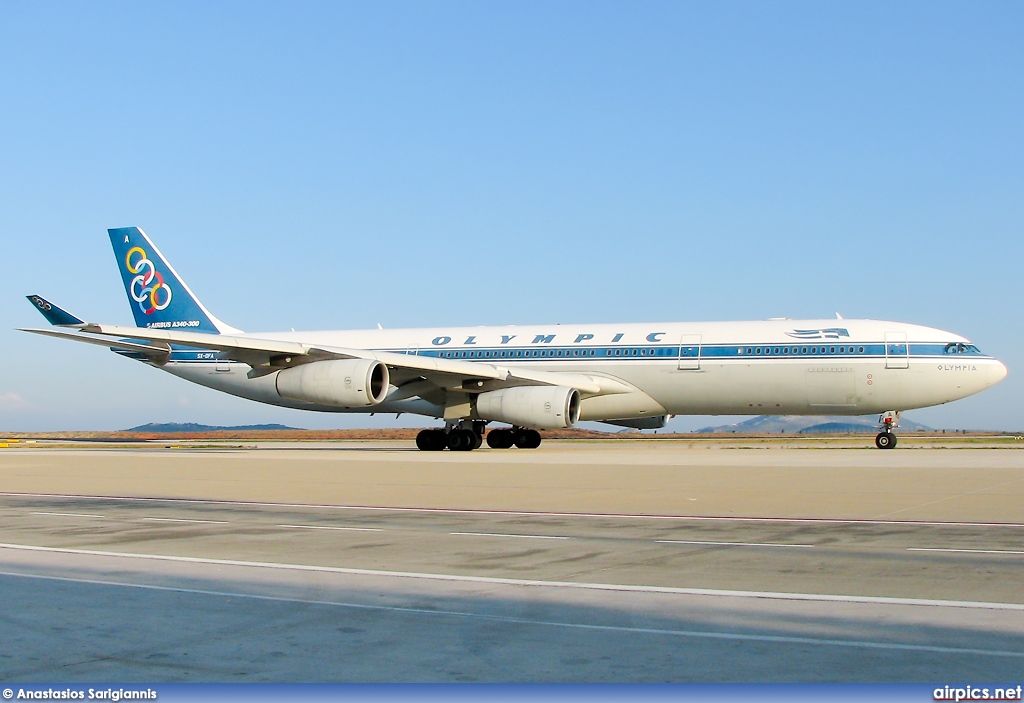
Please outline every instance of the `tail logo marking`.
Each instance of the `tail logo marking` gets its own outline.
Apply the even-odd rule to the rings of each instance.
[[[147,315],[167,308],[172,300],[172,289],[165,283],[161,274],[157,272],[153,263],[142,248],[136,246],[128,250],[125,260],[126,269],[132,274],[136,274],[129,287],[129,293],[133,300],[139,304],[139,308]]]

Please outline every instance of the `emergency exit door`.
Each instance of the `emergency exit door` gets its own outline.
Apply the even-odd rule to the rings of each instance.
[[[683,334],[680,343],[677,369],[682,370],[700,370],[701,354],[701,345],[702,335],[698,334]]]
[[[886,369],[904,369],[909,368],[909,346],[905,332],[885,332],[885,347]]]

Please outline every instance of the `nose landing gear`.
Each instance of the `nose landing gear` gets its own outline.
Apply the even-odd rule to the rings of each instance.
[[[897,437],[893,430],[898,427],[899,411],[890,411],[882,414],[879,418],[880,431],[875,440],[876,447],[880,449],[891,449],[896,447],[897,443]]]

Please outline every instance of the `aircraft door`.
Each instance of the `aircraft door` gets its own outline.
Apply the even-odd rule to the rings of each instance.
[[[677,370],[700,370],[701,354],[701,345],[702,335],[698,334],[684,334],[681,338],[679,352]]]
[[[885,332],[885,345],[886,369],[904,369],[909,368],[909,346],[905,332]]]

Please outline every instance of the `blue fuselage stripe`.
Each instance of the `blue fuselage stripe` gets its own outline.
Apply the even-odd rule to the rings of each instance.
[[[736,344],[688,345],[571,346],[517,348],[489,347],[460,347],[441,349],[404,349],[378,350],[437,358],[483,361],[512,362],[597,360],[630,361],[651,359],[667,361],[686,360],[742,360],[746,361],[798,359],[802,360],[833,359],[936,358],[946,360],[990,358],[980,353],[946,353],[947,345],[942,343],[910,343],[889,344],[876,342],[861,344]],[[227,353],[210,350],[186,350],[179,347],[173,350],[170,360],[176,362],[203,362],[208,363],[227,360]],[[145,360],[145,356],[135,352],[116,350],[124,356]]]

